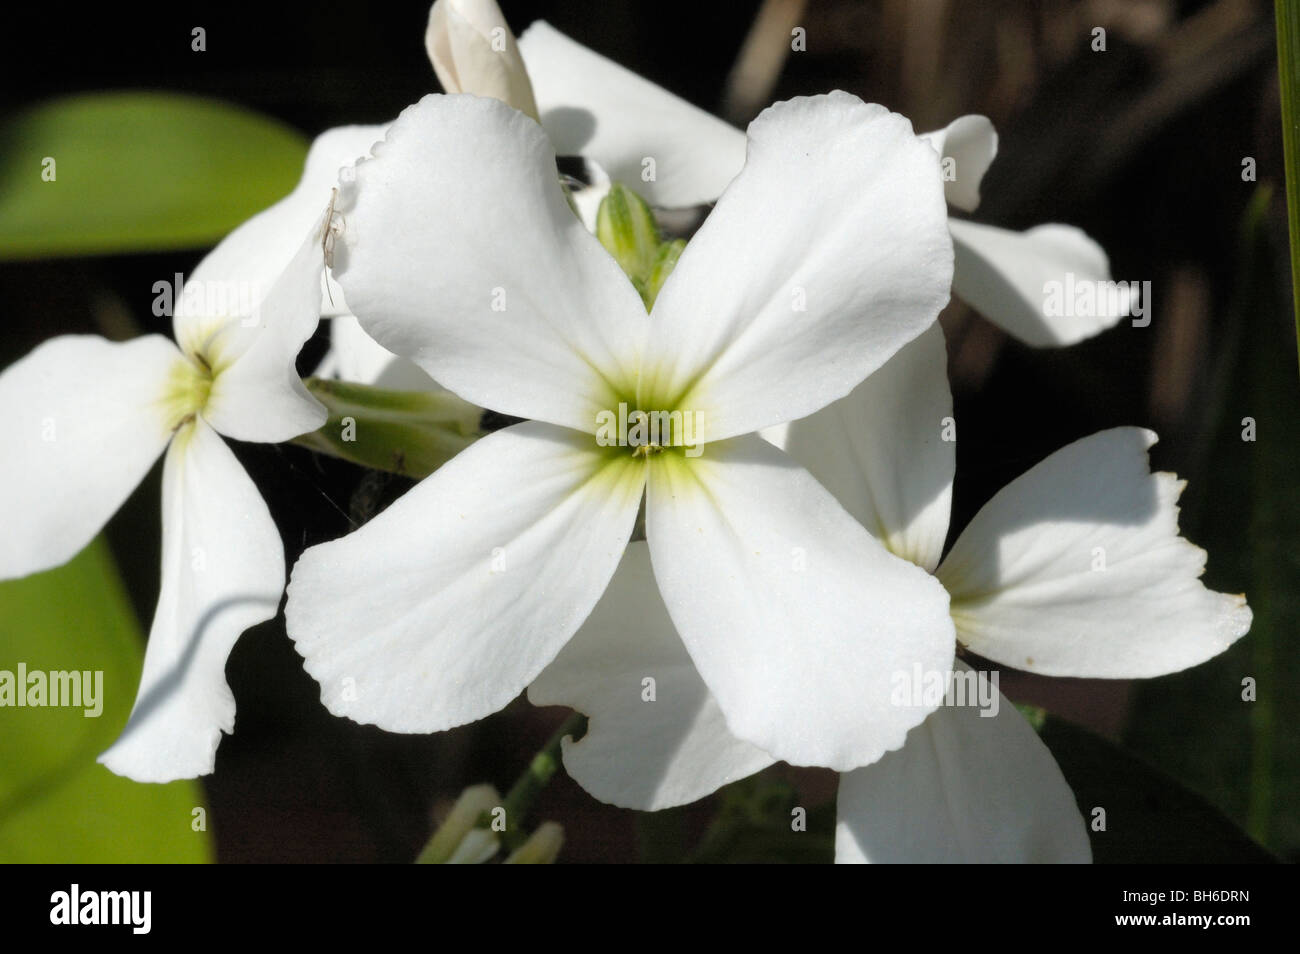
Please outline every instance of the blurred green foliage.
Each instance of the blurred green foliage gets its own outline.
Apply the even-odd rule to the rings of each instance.
[[[1209,382],[1218,412],[1207,433],[1209,465],[1191,481],[1184,495],[1182,523],[1187,537],[1210,552],[1205,584],[1219,590],[1244,583],[1254,619],[1251,631],[1227,652],[1192,670],[1140,684],[1126,742],[1134,749],[1209,798],[1264,845],[1289,860],[1300,858],[1300,699],[1300,555],[1300,496],[1295,491],[1295,475],[1300,463],[1300,395],[1285,276],[1279,273],[1287,258],[1270,233],[1268,212],[1275,190],[1262,182],[1241,226],[1235,300],[1215,345],[1222,357],[1217,380]],[[1245,679],[1254,680],[1254,702],[1246,698]]]
[[[78,95],[45,102],[14,115],[0,126],[0,260],[175,249],[210,245],[246,219],[290,192],[301,175],[308,144],[302,135],[275,120],[223,102],[169,93],[114,92]]]
[[[94,759],[112,743],[125,724],[137,691],[142,663],[142,636],[107,546],[98,539],[68,564],[27,578],[0,583],[0,670],[16,672],[20,662],[30,671],[103,671],[102,714],[88,718],[83,707],[4,707],[0,747],[0,863],[204,862],[212,859],[211,833],[194,829],[199,808],[207,828],[202,788],[197,782],[181,781],[163,785],[141,784],[115,775]]]
[[[1204,798],[1112,743],[1064,720],[1048,715],[1041,725],[1040,736],[1051,751],[1070,786],[1088,829],[1094,863],[1239,864],[1269,863],[1276,860],[1247,836],[1240,827]]]

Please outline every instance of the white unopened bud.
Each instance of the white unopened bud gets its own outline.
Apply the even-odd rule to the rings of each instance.
[[[466,863],[474,864],[486,861],[496,853],[498,842],[496,833],[476,827],[480,818],[501,805],[501,798],[493,786],[484,784],[470,787],[464,790],[445,820],[428,843],[417,860],[423,864]]]
[[[436,0],[431,9],[426,34],[426,49],[439,80],[447,93],[466,93],[499,99],[537,120],[538,114],[531,84],[515,40],[495,0]]]
[[[505,864],[554,864],[564,843],[563,828],[557,823],[549,821],[541,824],[525,843],[505,859]]]

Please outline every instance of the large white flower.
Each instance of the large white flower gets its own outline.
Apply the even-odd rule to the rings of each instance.
[[[1169,474],[1148,472],[1147,451],[1155,435],[1135,427],[1104,431],[1059,450],[1002,490],[973,519],[941,562],[948,526],[955,444],[942,438],[952,416],[942,333],[936,326],[911,343],[845,398],[800,421],[764,433],[798,460],[895,554],[935,573],[948,590],[958,639],[975,652],[1005,665],[1055,675],[1126,678],[1173,673],[1216,655],[1249,629],[1251,616],[1243,598],[1208,591],[1200,582],[1206,554],[1178,535],[1176,499],[1182,484]],[[693,801],[774,761],[770,754],[728,730],[661,602],[657,601],[642,557],[630,549],[607,595],[571,643],[528,690],[531,702],[574,706],[591,717],[587,736],[565,746],[565,767],[593,796],[626,807],[654,810]],[[1011,705],[1002,699],[994,718],[972,707],[942,707],[911,731],[903,749],[845,775],[841,783],[836,854],[840,860],[1088,860],[1087,839],[1074,800],[1049,752]],[[657,701],[646,700],[645,679],[654,679]],[[635,614],[618,615],[619,603],[637,607]]]
[[[356,533],[305,552],[292,574],[287,611],[289,631],[332,712],[397,731],[433,732],[480,718],[505,705],[553,659],[593,608],[615,570],[646,491],[646,529],[656,579],[684,641],[734,733],[791,762],[851,768],[896,747],[925,713],[889,706],[889,672],[914,665],[949,668],[955,642],[943,590],[922,571],[889,554],[800,466],[752,432],[814,411],[846,392],[932,323],[947,297],[951,252],[936,156],[902,118],[841,92],[773,106],[751,125],[748,161],[684,253],[648,316],[629,280],[570,210],[557,183],[552,145],[537,124],[495,100],[433,95],[405,112],[339,196],[344,225],[335,253],[335,274],[366,331],[468,401],[529,420],[481,439]],[[632,411],[688,414],[699,429],[693,442],[680,422],[657,443],[630,436],[626,446],[600,446],[597,427],[621,405]]]
[[[176,344],[156,334],[116,344],[95,336],[63,336],[48,341],[0,374],[0,401],[16,416],[9,450],[0,466],[0,497],[4,502],[5,541],[0,551],[0,578],[18,577],[59,565],[72,557],[98,532],[164,451],[162,583],[135,705],[122,735],[99,759],[115,772],[143,781],[164,781],[211,772],[221,732],[233,731],[235,701],[224,679],[224,666],[235,641],[246,628],[275,615],[284,586],[284,556],[278,532],[260,495],[220,436],[259,442],[281,442],[323,425],[326,412],[305,390],[294,369],[295,356],[319,320],[323,269],[321,238],[328,193],[301,189],[235,230],[200,263],[182,289],[172,320]]]

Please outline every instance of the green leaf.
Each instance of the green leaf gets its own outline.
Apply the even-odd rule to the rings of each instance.
[[[275,120],[220,101],[168,93],[112,92],[72,96],[43,103],[16,114],[0,125],[0,260],[188,248],[212,244],[244,220],[292,191],[301,174],[308,143],[302,135]]]
[[[20,663],[31,671],[86,671],[102,673],[101,714],[87,717],[85,705],[0,707],[0,863],[204,862],[212,858],[209,834],[193,830],[195,808],[206,810],[200,785],[186,781],[162,785],[142,784],[114,775],[94,759],[112,743],[125,724],[137,690],[142,662],[142,636],[105,543],[98,539],[65,566],[19,580],[0,583],[0,669],[16,675]]]
[[[719,809],[689,860],[694,863],[831,863],[834,858],[835,805],[828,803],[809,810],[800,807],[798,794],[792,785],[768,771],[759,773],[724,787],[718,793]],[[796,812],[802,817],[796,826]]]
[[[1264,863],[1277,861],[1209,802],[1111,742],[1049,714],[1039,734],[1052,753],[1075,795],[1089,831],[1095,863]],[[1094,830],[1095,809],[1104,809],[1105,831]]]
[[[1245,593],[1254,616],[1251,631],[1226,652],[1191,670],[1139,684],[1126,744],[1206,796],[1268,848],[1291,860],[1300,857],[1300,772],[1300,734],[1291,730],[1300,720],[1300,634],[1300,497],[1293,491],[1300,460],[1300,404],[1285,277],[1273,266],[1286,260],[1273,240],[1269,212],[1274,189],[1262,181],[1242,221],[1235,295],[1215,338],[1219,363],[1209,383],[1217,418],[1198,441],[1206,450],[1183,495],[1182,521],[1187,537],[1209,553],[1205,584],[1213,589]]]
[[[1300,174],[1300,4],[1292,0],[1275,0],[1276,25],[1278,41],[1278,65],[1285,165],[1290,244],[1291,282],[1296,333],[1300,339],[1300,181],[1296,181]]]

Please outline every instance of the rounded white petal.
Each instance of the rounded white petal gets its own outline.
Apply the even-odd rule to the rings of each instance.
[[[655,574],[675,626],[735,735],[786,762],[845,770],[867,764],[903,744],[906,732],[927,714],[927,707],[895,706],[891,700],[894,673],[950,669],[955,645],[946,592],[927,572],[886,552],[806,471],[757,435],[705,447],[705,455],[691,461],[668,452],[652,458],[645,523]]]
[[[875,764],[841,776],[837,805],[836,863],[1089,863],[1092,857],[1085,824],[1073,794],[1049,750],[1015,708],[981,672],[979,692],[983,698],[997,697],[997,710],[972,704],[941,707],[909,733],[906,745]],[[959,662],[956,677],[969,680],[970,668]]]
[[[745,133],[563,35],[544,21],[536,21],[523,34],[518,43],[533,84],[542,123],[560,155],[583,155],[600,163],[612,179],[630,187],[656,207],[675,208],[712,202],[719,196],[745,163]]]
[[[299,242],[298,252],[286,266],[257,310],[226,327],[206,352],[213,371],[212,388],[202,416],[222,434],[244,441],[281,442],[321,427],[328,417],[324,407],[307,390],[296,370],[296,358],[305,341],[313,334],[320,316],[320,279],[324,268],[315,229]]]
[[[341,315],[330,319],[330,350],[317,372],[318,376],[335,377],[342,381],[373,385],[377,387],[399,390],[442,390],[418,365],[389,351],[366,334],[355,317],[351,315]]]
[[[441,384],[473,403],[512,415],[556,423],[594,433],[598,412],[614,408],[634,386],[640,351],[650,321],[630,281],[569,208],[561,190],[551,145],[537,125],[494,99],[434,95],[405,111],[374,151],[375,158],[358,163],[355,182],[339,199],[345,227],[335,247],[335,274],[363,328],[385,348],[415,361]]]
[[[1137,288],[1125,283],[1112,286],[1108,259],[1099,245],[1078,228],[1050,223],[1020,232],[954,219],[949,222],[955,253],[953,293],[1021,342],[1037,347],[1065,346],[1089,338],[1115,325],[1123,317],[1134,314]],[[1091,305],[1077,306],[1078,290],[1085,285],[1093,289]],[[1059,307],[1054,307],[1053,288],[1058,290]]]
[[[156,334],[122,343],[113,343],[97,336],[61,336],[45,342],[0,374],[0,402],[9,418],[5,450],[0,462],[0,499],[3,503],[0,579],[19,577],[62,564],[87,545],[147,473],[164,448],[178,419],[165,400],[173,372],[186,361],[170,341]]]
[[[691,410],[701,417],[707,440],[719,440],[808,415],[845,394],[932,323],[948,299],[952,255],[936,152],[913,134],[908,120],[844,93],[785,101],[764,111],[750,126],[748,161],[685,250],[656,300],[638,394],[644,409]]]
[[[851,394],[808,417],[785,426],[775,442],[807,470],[891,552],[931,572],[938,565],[948,529],[955,458],[953,407],[946,372],[946,352],[943,332],[937,322],[858,386]]]
[[[447,93],[466,93],[498,99],[534,118],[539,116],[529,78],[515,40],[495,0],[436,0],[430,11],[425,40],[426,49],[439,81]]]
[[[1152,432],[1136,428],[1115,428],[1081,439],[1059,450],[1001,490],[974,516],[936,572],[951,594],[958,639],[979,654],[1009,666],[1050,675],[1085,677],[1141,678],[1175,672],[1212,658],[1249,630],[1252,615],[1243,597],[1209,591],[1200,581],[1207,553],[1179,536],[1177,499],[1184,484],[1170,473],[1149,473],[1147,449],[1157,440]]]
[[[552,660],[590,612],[604,590],[627,543],[642,494],[645,466],[628,454],[615,457],[600,452],[589,435],[529,421],[482,438],[415,487],[376,518],[344,538],[307,549],[293,570],[286,613],[288,631],[312,676],[322,685],[322,700],[332,713],[397,732],[437,732],[487,716],[507,704]]]
[[[957,118],[942,130],[921,134],[941,156],[943,161],[945,197],[949,204],[963,211],[970,212],[977,208],[980,200],[980,185],[983,177],[997,153],[998,140],[996,132],[990,120],[982,115],[966,115]]]
[[[146,651],[140,688],[130,717],[120,737],[98,760],[116,773],[140,781],[161,782],[211,773],[221,735],[234,730],[235,699],[224,677],[225,664],[238,637],[251,626],[275,617],[284,586],[284,555],[279,533],[256,487],[221,438],[200,419],[182,429],[166,455],[163,483],[163,559],[161,591]]]
[[[304,237],[315,228],[329,204],[341,168],[368,154],[371,145],[383,137],[384,125],[338,127],[321,134],[311,145],[299,183],[289,195],[236,228],[197,265],[184,283],[173,320],[176,340],[187,353],[193,354],[222,327],[248,317],[267,297],[301,247]],[[318,258],[323,259],[323,235],[316,235]],[[334,288],[335,306],[342,304]],[[324,305],[331,304],[323,293]]]
[[[565,739],[563,759],[567,772],[589,793],[602,801],[623,807],[653,811],[692,802],[772,764],[774,760],[755,746],[734,737],[670,621],[653,574],[646,542],[631,542],[605,593],[580,630],[528,689],[528,698],[536,705],[567,705],[589,715],[588,731],[577,744]]]

